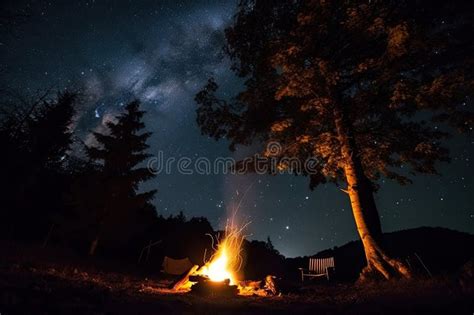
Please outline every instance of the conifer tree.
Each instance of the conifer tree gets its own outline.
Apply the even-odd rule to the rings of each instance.
[[[58,93],[56,98],[49,99],[44,95],[24,110],[17,109],[16,111],[5,118],[0,129],[0,138],[5,149],[1,165],[3,177],[1,182],[2,194],[2,204],[4,209],[5,223],[19,235],[23,237],[31,237],[38,238],[37,232],[44,230],[51,224],[51,219],[54,213],[62,210],[62,199],[65,188],[64,182],[66,178],[63,167],[70,149],[72,133],[70,128],[74,113],[74,107],[77,101],[77,94],[69,92]]]
[[[155,209],[150,203],[157,190],[143,192],[139,191],[139,184],[150,179],[154,176],[146,167],[139,167],[150,155],[144,152],[149,147],[146,143],[147,139],[151,136],[151,132],[141,132],[145,126],[141,119],[145,113],[139,109],[140,105],[139,101],[134,101],[125,106],[125,113],[117,117],[117,122],[108,122],[106,126],[109,132],[105,134],[92,132],[99,146],[86,146],[86,152],[90,159],[98,164],[99,169],[95,176],[94,194],[95,204],[100,206],[96,208],[96,234],[90,246],[89,254],[93,255],[102,236],[106,236],[114,239],[129,238],[135,227],[134,224],[139,224],[145,216],[153,215]]]

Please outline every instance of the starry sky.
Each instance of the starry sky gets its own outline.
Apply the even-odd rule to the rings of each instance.
[[[154,133],[149,141],[151,154],[162,152],[165,159],[170,157],[209,158],[236,156],[229,152],[225,142],[218,142],[201,135],[195,121],[194,95],[212,75],[221,83],[223,95],[233,95],[242,87],[241,82],[229,69],[229,61],[222,52],[224,41],[223,29],[231,23],[237,1],[121,0],[63,1],[4,1],[2,12],[27,12],[28,16],[22,23],[12,29],[2,29],[0,40],[0,86],[33,95],[37,90],[71,88],[82,90],[83,100],[77,111],[74,126],[77,136],[87,143],[91,141],[90,130],[103,130],[103,124],[119,113],[126,102],[136,98],[140,98],[147,113],[145,121],[148,130]],[[256,175],[183,175],[176,171],[169,174],[160,174],[142,188],[158,188],[155,203],[158,213],[167,216],[182,211],[187,216],[206,216],[215,228],[222,228],[235,206],[240,202],[237,218],[240,222],[251,222],[245,231],[249,239],[265,240],[269,236],[277,249],[287,257],[312,254],[327,248],[341,245],[357,237],[348,197],[333,185],[320,186],[314,192],[308,189],[308,179],[289,175],[272,176]],[[384,230],[391,231],[422,226],[440,226],[474,233],[474,221],[472,164],[474,157],[474,138],[462,136],[453,138],[448,145],[452,152],[452,163],[439,165],[442,176],[416,176],[412,185],[401,187],[395,183],[382,181],[380,190],[376,196]]]

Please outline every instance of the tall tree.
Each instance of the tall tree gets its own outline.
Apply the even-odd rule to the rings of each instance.
[[[18,103],[16,110],[5,117],[0,127],[0,137],[2,145],[5,151],[1,158],[0,167],[3,175],[1,183],[2,198],[1,203],[6,215],[6,221],[18,235],[38,237],[37,232],[45,229],[44,225],[48,224],[54,212],[61,210],[62,195],[65,187],[62,183],[65,179],[63,164],[70,148],[72,132],[70,128],[77,99],[76,94],[68,92],[58,94],[56,98],[49,99],[46,94],[30,104],[24,110],[20,110]]]
[[[316,171],[299,170],[300,174],[309,176],[311,189],[324,182],[342,183],[350,199],[356,226],[365,250],[367,265],[361,276],[410,277],[410,272],[402,262],[390,257],[383,249],[381,224],[374,199],[378,180],[383,176],[405,184],[410,182],[409,176],[416,173],[436,173],[436,162],[449,160],[448,151],[441,142],[455,131],[471,131],[473,122],[472,100],[473,88],[473,46],[471,36],[473,18],[472,1],[449,2],[445,1],[405,0],[284,1],[242,0],[233,24],[226,31],[226,52],[233,61],[232,69],[245,80],[245,88],[231,101],[219,99],[216,93],[218,86],[213,79],[195,96],[198,104],[197,120],[204,134],[230,140],[232,150],[237,145],[248,145],[256,141],[264,143],[278,141],[282,148],[274,157],[280,160],[279,169],[292,168],[282,157],[296,158],[302,161],[315,156],[319,161]],[[275,152],[262,152],[267,156]]]
[[[134,101],[125,106],[125,113],[117,117],[117,122],[107,122],[109,133],[105,134],[94,132],[93,134],[99,145],[86,147],[87,154],[91,160],[99,163],[99,171],[95,173],[94,179],[97,183],[93,186],[95,191],[92,195],[96,199],[95,204],[100,206],[96,208],[96,234],[90,246],[89,254],[93,256],[101,238],[104,234],[113,238],[130,237],[131,230],[135,227],[134,223],[138,222],[146,215],[154,215],[154,208],[150,203],[157,190],[139,192],[139,184],[155,176],[145,167],[138,167],[140,163],[147,159],[150,155],[144,152],[149,146],[145,143],[151,135],[150,131],[140,133],[145,126],[141,119],[145,113],[139,109],[140,101]]]

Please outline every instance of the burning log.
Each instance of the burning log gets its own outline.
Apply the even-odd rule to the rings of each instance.
[[[278,295],[278,291],[274,276],[267,275],[264,280],[260,281],[255,281],[249,280],[239,282],[239,295],[252,296],[271,296]]]
[[[173,284],[171,289],[175,291],[179,291],[185,289],[189,289],[189,287],[191,284],[191,282],[189,280],[190,276],[194,274],[198,270],[199,266],[198,265],[194,265],[185,275],[176,282]]]
[[[274,296],[278,294],[278,289],[275,281],[275,277],[270,275],[266,276],[264,280],[256,281],[249,280],[241,281],[236,284],[231,283],[231,279],[227,279],[220,281],[216,281],[207,276],[200,273],[200,269],[196,264],[182,277],[172,285],[172,290],[178,292],[189,291],[194,294],[202,296],[221,297],[229,297],[238,295],[249,296]]]
[[[255,295],[260,296],[269,296],[278,294],[277,289],[273,276],[268,276],[262,281],[237,281],[236,275],[242,264],[241,252],[243,240],[242,228],[238,228],[232,224],[226,226],[226,235],[224,239],[218,241],[216,250],[209,261],[205,262],[200,268],[196,265],[191,268],[187,273],[172,286],[172,291],[191,292],[199,295],[214,296],[229,296],[242,295],[251,296]]]
[[[200,277],[198,281],[191,287],[191,293],[202,296],[221,297],[229,297],[236,296],[239,292],[237,285],[230,285],[230,280],[228,279],[221,281],[212,281],[205,277]]]
[[[278,289],[275,280],[275,276],[269,275],[267,275],[265,279],[265,282],[264,289],[268,291],[272,295],[277,295],[278,293]]]

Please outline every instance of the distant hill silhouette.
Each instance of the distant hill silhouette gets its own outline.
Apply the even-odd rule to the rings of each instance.
[[[419,227],[421,228],[410,229],[387,233],[384,234],[384,240],[388,253],[395,257],[407,259],[414,269],[423,274],[428,274],[416,256],[417,255],[421,258],[424,264],[433,275],[453,272],[457,270],[465,263],[474,257],[474,235],[444,228],[436,227]],[[298,276],[298,267],[302,267],[307,268],[309,257],[327,257],[334,256],[335,260],[337,277],[342,280],[353,280],[357,279],[360,272],[365,265],[365,259],[360,239],[357,241],[352,241],[342,246],[322,251],[312,256],[292,258],[286,259],[286,263],[287,273],[294,277]]]

